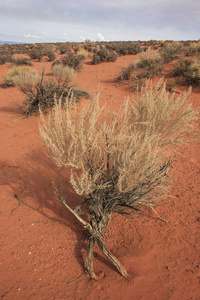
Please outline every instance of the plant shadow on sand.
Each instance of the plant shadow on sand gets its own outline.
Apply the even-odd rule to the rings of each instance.
[[[63,185],[63,196],[65,196],[67,204],[73,209],[83,201],[83,197],[78,196],[74,191],[69,181],[69,174],[67,174],[67,170],[63,168],[58,168],[45,153],[39,153],[35,150],[26,155],[26,164],[12,165],[6,165],[5,163],[1,163],[2,169],[2,174],[0,177],[0,182],[10,185],[13,191],[13,194],[17,196],[21,204],[38,213],[49,220],[68,227],[75,235],[75,237],[72,236],[72,240],[77,240],[74,249],[74,255],[83,271],[85,270],[84,263],[85,257],[87,250],[87,242],[89,235],[88,233],[78,221],[62,204],[54,193],[54,185],[61,192]],[[96,250],[94,253],[94,259],[99,261],[103,265],[108,266],[112,271],[118,273],[114,266],[108,261]],[[34,163],[34,168],[32,165],[29,161]],[[17,209],[20,210],[20,205]]]

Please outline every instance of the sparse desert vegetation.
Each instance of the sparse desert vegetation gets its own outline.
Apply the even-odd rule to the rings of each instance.
[[[7,44],[0,46],[0,88],[1,168],[0,181],[2,224],[2,299],[35,299],[35,290],[42,292],[40,297],[59,298],[95,299],[97,290],[100,296],[110,300],[122,297],[148,298],[151,294],[168,299],[191,298],[198,299],[199,271],[199,216],[200,184],[199,179],[200,155],[199,132],[200,82],[199,41],[173,41],[155,40],[131,42],[95,42],[88,40],[81,43],[43,43],[11,45]],[[46,150],[38,132],[38,123],[40,123],[40,134],[48,149]],[[56,164],[48,157],[52,156]]]

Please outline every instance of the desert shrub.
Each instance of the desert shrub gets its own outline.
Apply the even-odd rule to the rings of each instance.
[[[100,56],[98,54],[94,53],[92,57],[91,63],[95,65],[98,64],[100,64],[102,62]]]
[[[37,77],[37,71],[33,69],[32,69],[28,66],[21,65],[19,66],[14,66],[7,71],[3,76],[3,83],[7,86],[14,86],[18,83],[20,82],[20,77],[21,79],[23,78],[29,80],[29,78],[33,78]]]
[[[191,64],[189,68],[189,76],[188,80],[189,84],[191,84],[193,86],[200,86],[200,59],[194,59],[191,63]],[[186,79],[187,81],[187,78]]]
[[[8,58],[4,55],[0,53],[0,65],[2,65],[6,63],[7,59]]]
[[[38,59],[38,61],[41,61],[45,53],[44,52],[43,48],[41,47],[35,47],[33,48],[32,48],[29,54],[29,55],[32,60],[34,59]]]
[[[53,74],[57,80],[58,84],[62,84],[64,86],[68,86],[70,82],[71,82],[75,79],[76,75],[76,71],[68,66],[64,66],[61,64],[57,64],[52,67]]]
[[[16,58],[12,60],[12,64],[17,66],[24,65],[31,66],[32,65],[31,61],[26,58]]]
[[[103,62],[112,62],[116,61],[116,60],[118,56],[115,52],[111,50],[111,51],[106,50],[108,49],[103,48],[101,49],[95,53],[93,54],[91,62],[93,64],[97,64]]]
[[[59,48],[60,54],[65,54],[68,53],[66,54],[71,53],[71,49],[69,45],[65,44],[61,45]]]
[[[177,41],[172,41],[174,42],[165,42],[159,51],[160,55],[165,63],[169,63],[171,61],[175,59],[177,59],[177,54],[178,54],[182,53],[183,49],[183,47],[182,43]]]
[[[46,53],[46,57],[47,56],[49,61],[54,61],[56,58],[56,56],[54,52],[53,51],[49,51]]]
[[[61,58],[61,62],[64,66],[68,66],[74,69],[75,71],[80,72],[82,68],[84,59],[84,56],[80,55],[76,55],[72,53],[70,53]]]
[[[148,47],[146,46],[144,47],[142,47],[142,52],[144,52],[148,51]]]
[[[84,198],[81,204],[73,209],[68,205],[63,194],[54,189],[59,199],[74,215],[84,226],[89,232],[89,241],[85,264],[88,274],[93,278],[97,278],[93,268],[93,256],[94,246],[96,242],[108,260],[115,265],[123,276],[127,276],[126,270],[114,255],[110,253],[102,240],[103,235],[110,222],[113,212],[126,216],[141,212],[143,206],[151,207],[157,200],[166,195],[166,186],[168,179],[167,173],[174,161],[173,156],[178,144],[190,141],[190,137],[196,134],[194,123],[198,118],[197,109],[193,109],[191,104],[188,100],[189,92],[181,95],[177,100],[174,96],[166,92],[165,88],[161,82],[155,87],[147,83],[141,94],[125,101],[123,106],[120,110],[115,112],[101,109],[98,102],[98,94],[94,97],[93,101],[77,109],[75,103],[72,110],[68,100],[63,108],[61,100],[56,101],[46,122],[41,113],[40,133],[41,138],[49,149],[51,155],[58,166],[65,166],[67,170],[71,169],[70,181],[76,193]],[[87,219],[84,219],[83,214],[87,214]]]
[[[86,39],[83,44],[83,48],[87,50],[88,52],[92,52],[93,47],[95,46],[95,42],[88,39]]]
[[[156,75],[160,74],[161,72],[164,68],[164,66],[162,58],[159,54],[153,50],[148,50],[148,51],[140,53],[138,57],[139,58],[136,64],[137,68],[144,68],[145,70],[145,76],[148,78],[154,77]]]
[[[13,79],[13,84],[14,86],[18,86],[21,90],[32,88],[33,86],[39,82],[40,78],[40,76],[36,69],[30,69],[29,71],[25,71],[22,69],[23,70],[19,70],[18,74],[15,75]]]
[[[128,65],[129,66],[125,68],[125,67],[122,68],[117,77],[116,81],[119,82],[124,82],[122,81],[129,80],[132,76],[133,72],[135,69],[134,65],[135,64],[131,63]]]
[[[80,49],[80,47],[78,46],[74,46],[73,49],[75,54],[77,54],[77,53]]]
[[[160,55],[156,52],[153,50],[148,50],[148,51],[140,53],[138,56],[139,59],[137,63],[137,67],[148,68],[153,68],[154,64],[158,64],[156,63],[162,64],[162,59]]]
[[[27,52],[27,46],[24,44],[18,44],[13,46],[15,46],[15,53],[20,54],[26,54]]]
[[[195,55],[196,53],[200,53],[200,41],[196,41],[198,42],[192,42],[188,45],[187,49],[188,55]]]
[[[22,107],[23,113],[28,117],[37,114],[41,110],[45,110],[52,107],[55,101],[55,97],[60,98],[62,95],[62,105],[64,105],[65,101],[73,95],[73,101],[80,101],[81,98],[88,98],[91,96],[85,91],[77,89],[72,86],[66,86],[57,83],[53,81],[47,80],[44,79],[44,70],[39,80],[33,85],[28,85],[20,86],[21,91],[26,95],[26,101]]]
[[[136,64],[136,67],[139,68],[143,68],[146,70],[139,75],[137,76],[151,78],[155,76],[156,75],[160,74],[164,67],[162,58],[161,57],[158,53],[152,50],[148,50],[148,51],[140,53],[138,56],[139,58]]]
[[[13,52],[11,51],[9,51],[2,47],[1,49],[0,47],[0,65],[2,65],[6,63],[7,62],[12,62],[13,58],[13,56],[12,58]]]
[[[88,50],[87,52],[84,48],[80,48],[79,50],[78,48],[77,55],[83,56],[85,58],[89,57],[88,56]]]
[[[109,52],[107,56],[107,62],[115,62],[116,61],[118,57],[117,53],[113,51],[109,51]]]
[[[115,51],[119,56],[125,55],[132,54],[134,55],[139,53],[142,52],[141,43],[137,42],[113,42],[115,43],[110,43],[106,45],[107,49]]]
[[[197,58],[192,60],[193,59],[186,59],[182,57],[181,57],[176,63],[173,68],[170,72],[170,76],[175,77],[179,77],[179,83],[193,86],[200,86],[200,59]]]

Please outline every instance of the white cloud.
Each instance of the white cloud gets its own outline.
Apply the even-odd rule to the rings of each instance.
[[[28,38],[39,38],[40,39],[44,37],[42,36],[40,36],[28,34],[24,34],[23,37]]]
[[[100,39],[100,41],[101,41],[105,40],[103,35],[100,33],[97,34],[98,39]]]
[[[85,37],[81,36],[80,37],[83,42],[87,39]]]

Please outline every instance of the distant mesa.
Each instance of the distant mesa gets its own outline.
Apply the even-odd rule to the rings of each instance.
[[[0,45],[9,44],[9,45],[16,44],[23,44],[19,42],[5,41],[0,41]]]

